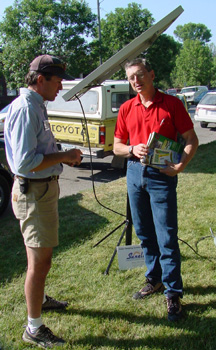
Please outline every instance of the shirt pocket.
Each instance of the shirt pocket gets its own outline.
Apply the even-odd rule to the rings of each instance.
[[[162,119],[158,125],[157,130],[158,133],[163,135],[169,138],[173,138],[173,135],[175,135],[176,131],[172,121],[171,118],[167,117],[166,117]]]

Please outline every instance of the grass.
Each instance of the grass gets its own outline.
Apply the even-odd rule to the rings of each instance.
[[[168,323],[164,295],[154,295],[142,301],[133,301],[131,295],[143,285],[145,268],[137,268],[126,271],[119,271],[117,256],[114,260],[108,276],[103,274],[106,269],[122,231],[123,227],[112,234],[97,247],[93,248],[95,244],[123,221],[123,217],[105,209],[97,203],[91,190],[60,199],[59,203],[60,221],[60,246],[54,250],[52,268],[47,279],[46,293],[52,296],[70,302],[67,312],[43,312],[43,320],[57,335],[62,335],[67,342],[63,349],[84,350],[177,350],[216,350],[215,330],[216,326],[216,284],[215,280],[216,248],[210,233],[210,227],[216,233],[215,206],[216,191],[215,180],[216,164],[215,160],[216,142],[201,145],[195,157],[184,172],[179,175],[178,194],[179,234],[182,259],[182,274],[184,285],[184,296],[183,300],[184,316],[179,323]],[[26,308],[23,289],[26,271],[26,263],[25,250],[17,221],[11,214],[1,219],[0,252],[0,348],[5,350],[30,349],[21,339],[24,324],[26,324]],[[97,186],[96,193],[100,202],[118,212],[126,214],[126,181],[124,177],[113,182]],[[133,244],[139,243],[133,232]]]

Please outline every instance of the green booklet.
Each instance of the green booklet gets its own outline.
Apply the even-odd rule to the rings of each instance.
[[[140,160],[143,165],[148,165],[157,168],[162,168],[166,167],[165,160],[169,161],[173,163],[179,163],[183,152],[184,146],[181,144],[158,133],[154,132],[149,135],[149,138],[147,144],[149,148],[149,152],[147,156],[144,157]]]

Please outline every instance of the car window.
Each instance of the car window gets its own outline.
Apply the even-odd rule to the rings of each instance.
[[[62,111],[67,112],[82,113],[82,110],[80,104],[78,100],[66,101],[65,101],[62,96],[69,90],[61,90],[55,100],[56,101],[49,101],[47,105],[47,109],[51,111]],[[87,91],[84,95],[80,97],[81,102],[85,113],[96,113],[98,108],[98,103],[99,95],[97,91]]]
[[[118,112],[121,105],[123,103],[129,99],[129,93],[127,92],[114,92],[113,94],[112,92],[111,100],[111,104],[112,112]]]
[[[201,99],[200,104],[212,105],[216,105],[216,94],[208,94],[208,93]]]
[[[182,93],[195,92],[196,90],[195,86],[194,88],[184,88],[181,90],[181,94]]]

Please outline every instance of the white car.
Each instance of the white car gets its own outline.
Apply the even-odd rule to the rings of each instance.
[[[188,87],[184,87],[180,92],[180,93],[185,95],[187,102],[188,103],[194,104],[192,103],[194,103],[194,99],[196,92],[201,91],[199,92],[204,91],[208,91],[208,88],[205,86],[190,86]]]
[[[4,122],[9,108],[10,104],[9,104],[0,111],[0,137],[4,135]]]
[[[211,123],[216,123],[216,91],[211,91],[213,92],[208,92],[201,100],[197,106],[194,117],[195,120],[200,122],[201,127],[203,128],[207,128],[208,124]]]

